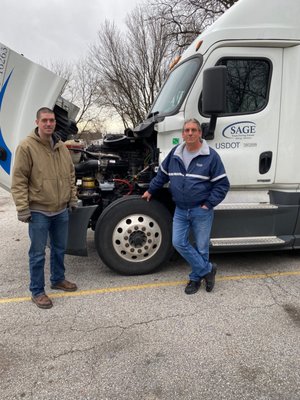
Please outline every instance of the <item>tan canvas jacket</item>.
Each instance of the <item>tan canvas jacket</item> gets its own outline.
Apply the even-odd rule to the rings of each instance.
[[[13,173],[11,192],[18,211],[29,209],[51,212],[59,211],[65,208],[69,205],[77,201],[75,182],[75,175],[74,166],[69,151],[63,142],[54,137],[55,143],[53,149],[49,142],[41,139],[34,130],[26,139],[21,142],[16,151]]]

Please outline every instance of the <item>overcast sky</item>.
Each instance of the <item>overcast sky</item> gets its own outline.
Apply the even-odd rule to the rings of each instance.
[[[127,13],[133,9],[142,0],[0,0],[0,11],[1,15],[0,30],[0,42],[15,51],[36,62],[47,62],[57,60],[74,60],[86,54],[88,46],[97,40],[97,33],[102,22],[106,19],[114,21],[121,27],[124,22]]]

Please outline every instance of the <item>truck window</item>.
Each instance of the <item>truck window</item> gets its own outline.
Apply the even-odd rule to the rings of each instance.
[[[226,108],[226,112],[222,115],[243,114],[252,113],[260,111],[267,105],[270,81],[271,69],[270,62],[266,59],[261,59],[245,58],[241,59],[235,58],[225,58],[220,60],[217,64],[226,66],[228,70]]]
[[[190,88],[195,79],[195,77],[199,70],[202,63],[202,57],[196,56],[188,59],[173,70],[170,74],[161,90],[158,95],[150,112],[151,114],[155,113],[159,113],[159,115],[174,114],[178,111]]]

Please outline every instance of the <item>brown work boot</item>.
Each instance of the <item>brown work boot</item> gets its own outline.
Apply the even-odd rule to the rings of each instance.
[[[51,308],[53,305],[53,304],[50,298],[45,294],[39,294],[41,295],[33,296],[31,297],[32,301],[40,308],[47,309]]]
[[[64,280],[54,285],[51,285],[51,289],[54,289],[66,291],[76,291],[77,289],[77,285],[66,280]]]

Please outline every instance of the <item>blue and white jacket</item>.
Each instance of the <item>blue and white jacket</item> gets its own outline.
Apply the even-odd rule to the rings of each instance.
[[[225,198],[230,186],[223,164],[220,157],[216,151],[208,146],[207,142],[204,139],[200,151],[196,157],[191,160],[187,171],[185,168],[182,155],[185,143],[180,144],[171,150],[160,166],[157,175],[152,179],[148,191],[151,195],[169,181],[173,200],[179,208],[186,209],[204,205],[210,209],[216,206]]]

